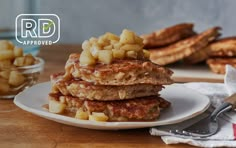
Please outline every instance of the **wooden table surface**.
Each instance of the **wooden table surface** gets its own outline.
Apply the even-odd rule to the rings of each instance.
[[[160,147],[172,148],[179,147],[191,147],[191,146],[182,144],[174,145],[167,145],[163,143],[160,137],[150,136],[148,128],[144,129],[123,130],[119,131],[104,131],[85,129],[66,125],[58,123],[39,117],[27,112],[22,110],[14,105],[12,100],[0,100],[0,148],[16,147],[19,148],[31,147],[36,148],[49,148],[56,147],[60,148],[65,147],[84,147],[88,148],[93,147],[117,147],[115,148],[124,147],[151,147],[155,148]],[[80,51],[80,46],[72,45],[55,45],[51,46],[47,46],[42,48],[39,56],[43,58],[46,62],[44,72],[40,77],[39,82],[49,81],[49,77],[51,73],[63,71],[64,65],[70,53]]]

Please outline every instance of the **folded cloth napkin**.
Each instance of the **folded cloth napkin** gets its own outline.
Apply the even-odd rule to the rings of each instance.
[[[167,144],[171,144],[184,143],[196,146],[203,147],[236,147],[236,113],[235,111],[231,111],[226,113],[219,118],[219,122],[221,127],[219,132],[216,134],[212,136],[205,138],[203,138],[193,139],[189,137],[185,138],[176,137],[176,136],[170,133],[167,134],[166,129],[164,132],[164,128],[160,127],[161,128],[155,128],[155,127],[150,129],[150,134],[153,135],[157,136],[161,136],[162,140]],[[224,83],[191,83],[179,84],[179,85],[193,89],[209,97],[210,101],[211,99],[212,106],[217,107],[221,104],[222,104],[224,98],[235,93],[236,93],[236,69],[229,65],[227,65],[226,68],[226,72],[224,80]],[[167,127],[167,129],[172,127],[172,129],[174,125],[168,125],[170,126],[165,126],[165,130]],[[187,125],[188,123],[190,121],[187,121]]]

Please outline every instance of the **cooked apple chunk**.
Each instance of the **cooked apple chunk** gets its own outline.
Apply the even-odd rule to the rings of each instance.
[[[94,65],[96,62],[95,58],[93,57],[89,51],[90,50],[86,50],[82,51],[82,52],[80,56],[80,64],[84,66]]]
[[[89,50],[91,46],[90,42],[87,40],[85,40],[82,44],[82,49],[85,50]]]
[[[19,57],[15,58],[15,59],[13,63],[15,66],[24,66],[24,59],[26,58],[22,57]]]
[[[8,83],[13,86],[18,86],[24,83],[25,79],[25,78],[22,73],[21,73],[17,71],[11,71],[10,74]]]
[[[36,60],[35,59],[31,54],[28,54],[24,56],[25,60],[24,58],[24,66],[26,66],[33,65]]]
[[[127,59],[128,58],[137,59],[138,53],[135,51],[127,51],[126,54]]]
[[[23,49],[18,47],[15,47],[13,51],[14,53],[15,58],[16,57],[20,57],[23,56]]]
[[[98,61],[99,61],[106,64],[110,64],[112,61],[112,57],[113,59],[112,54],[112,50],[101,50],[100,52],[99,50],[98,57]]]
[[[53,100],[49,100],[49,112],[54,113],[63,113],[66,107],[66,105],[59,102]]]
[[[124,50],[116,49],[112,49],[113,57],[114,58],[120,59],[124,59],[125,55],[125,51]]]
[[[102,49],[107,50],[112,50],[112,45],[107,45],[109,46],[106,46]]]
[[[12,63],[11,60],[0,60],[0,69],[4,69],[12,67]]]
[[[0,50],[12,50],[14,47],[13,43],[11,41],[5,40],[0,40]]]
[[[108,121],[109,117],[108,119],[108,115],[107,117],[104,113],[94,112],[93,111],[92,115],[89,115],[89,120],[92,121],[98,121],[103,122]]]
[[[0,50],[0,60],[6,60],[11,59],[9,60],[14,59],[14,52],[11,50]]]
[[[2,70],[4,71],[0,71],[0,77],[8,80],[10,75],[10,71],[8,70]]]
[[[81,109],[77,110],[76,113],[75,118],[77,119],[88,120],[88,115],[89,117],[88,112],[86,112]]]
[[[93,45],[90,49],[90,52],[92,56],[96,59],[98,58],[98,53],[100,49],[101,51],[101,47],[97,45]]]
[[[122,34],[120,36],[120,42],[126,44],[131,44],[135,43],[135,36],[134,32],[130,31],[126,29],[125,28],[122,32]]]
[[[105,34],[105,37],[109,40],[114,40],[119,41],[120,38],[116,35],[112,33],[108,32]]]

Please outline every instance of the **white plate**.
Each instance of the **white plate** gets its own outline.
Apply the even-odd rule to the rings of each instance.
[[[161,112],[161,116],[158,120],[154,121],[142,122],[97,122],[85,120],[81,120],[61,115],[50,113],[44,110],[41,106],[48,103],[47,99],[47,95],[49,92],[51,87],[50,82],[38,84],[22,92],[15,97],[14,102],[17,106],[23,109],[34,114],[50,120],[65,124],[84,128],[105,130],[109,130],[128,129],[149,127],[163,125],[172,124],[180,122],[188,119],[198,115],[202,113],[209,107],[210,103],[209,98],[196,92],[196,91],[181,86],[176,84],[168,86],[163,90],[161,92],[161,96],[172,103],[170,108],[166,109]]]
[[[218,74],[213,73],[206,64],[188,65],[179,63],[175,63],[177,64],[171,65],[168,67],[174,72],[172,78],[177,81],[180,82],[200,82],[198,81],[205,82],[223,82],[224,78],[224,75]]]

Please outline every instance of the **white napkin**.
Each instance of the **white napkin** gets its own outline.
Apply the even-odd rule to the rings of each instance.
[[[220,127],[220,131],[216,134],[212,136],[205,138],[196,139],[186,138],[182,138],[164,134],[167,133],[160,128],[156,129],[157,128],[151,128],[150,130],[150,134],[153,135],[157,136],[161,136],[162,140],[167,144],[171,144],[184,143],[196,146],[203,147],[236,147],[236,112],[233,111],[226,113],[219,119],[221,128]],[[211,100],[212,106],[216,107],[220,105],[223,101],[224,98],[235,93],[236,93],[236,69],[229,65],[227,65],[226,68],[226,72],[224,80],[224,84],[222,83],[192,83],[178,84],[192,89],[194,89],[203,94],[208,96]]]

